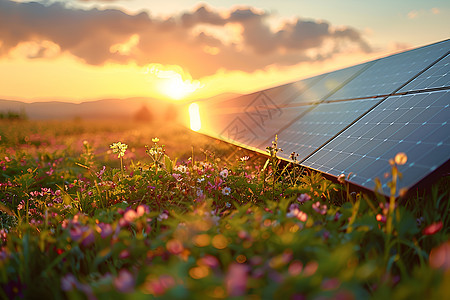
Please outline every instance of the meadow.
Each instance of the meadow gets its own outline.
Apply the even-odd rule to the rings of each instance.
[[[281,146],[275,140],[267,149],[267,157],[198,134],[178,125],[161,122],[149,124],[121,120],[101,121],[0,121],[0,298],[5,299],[355,299],[445,299],[450,298],[449,179],[443,178],[429,189],[408,198],[387,197],[351,191],[345,174],[334,182],[299,166],[293,154],[291,162],[281,162],[277,156]],[[396,182],[402,178],[397,167],[407,161],[405,154],[399,154],[391,160],[391,191],[395,194]]]

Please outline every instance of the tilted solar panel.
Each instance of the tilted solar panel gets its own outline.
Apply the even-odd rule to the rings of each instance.
[[[329,73],[225,101],[205,103],[202,118],[207,119],[201,132],[252,150],[264,152],[277,133],[279,146],[285,151],[279,155],[288,161],[291,151],[299,154],[298,159],[302,165],[336,176],[353,172],[350,182],[373,190],[375,176],[383,180],[383,193],[388,194],[384,174],[390,170],[389,160],[399,152],[405,152],[408,157],[408,163],[399,168],[405,175],[399,187],[411,187],[441,166],[449,162],[450,156],[450,80],[448,74],[450,70],[450,40],[444,41]]]
[[[407,164],[399,167],[404,176],[398,187],[410,187],[450,159],[450,90],[439,91],[389,97],[359,120],[303,162],[305,166],[336,176],[353,172],[350,181],[354,183],[370,189],[374,189],[374,177],[380,178],[384,184],[383,188],[385,193],[389,192],[386,184],[387,180],[383,177],[385,173],[390,171],[389,159],[394,158],[397,153],[404,152],[408,158]]]

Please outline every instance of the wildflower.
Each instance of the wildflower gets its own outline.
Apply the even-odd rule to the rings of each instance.
[[[430,266],[435,269],[441,269],[445,271],[450,270],[450,242],[448,241],[443,244],[431,250],[429,257]]]
[[[126,222],[129,223],[133,222],[138,216],[136,212],[132,209],[126,211],[123,217]]]
[[[323,215],[326,214],[327,210],[327,205],[320,205],[320,202],[318,201],[312,205],[312,208],[317,212]]]
[[[175,166],[175,170],[180,172],[183,173],[187,173],[188,169],[185,165],[180,165],[176,167]]]
[[[230,267],[227,273],[225,281],[228,293],[231,297],[244,295],[247,288],[248,274],[248,267],[243,264],[233,263]]]
[[[224,187],[222,190],[222,194],[227,196],[230,195],[231,189],[230,187]]]
[[[135,284],[135,281],[132,275],[129,271],[122,269],[124,270],[119,271],[119,272],[118,276],[114,279],[114,284],[117,289],[118,290],[123,293],[127,293],[132,292]]]
[[[308,194],[304,193],[302,194],[301,195],[297,197],[297,201],[299,201],[301,203],[305,203],[307,201],[311,200],[311,198]]]
[[[376,216],[376,220],[379,222],[386,223],[386,216],[381,214],[377,214]]]
[[[231,203],[227,202],[225,204],[226,208],[230,208],[231,207]]]
[[[97,232],[99,232],[102,239],[104,239],[111,235],[112,235],[113,231],[112,227],[110,224],[106,223],[99,223],[97,228]]]
[[[223,169],[219,174],[223,179],[224,177],[224,179],[228,177],[229,172],[228,169]]]
[[[244,162],[249,160],[249,156],[243,156],[245,157],[241,157],[240,160],[240,161]]]
[[[178,181],[181,181],[183,179],[181,174],[175,173],[174,174],[173,172],[172,177]]]
[[[157,218],[158,221],[162,221],[163,220],[168,219],[169,216],[167,211],[165,211],[161,213]]]
[[[293,161],[297,161],[297,156],[298,158],[299,154],[295,152],[292,152],[290,155],[290,159]]]
[[[404,165],[407,161],[407,155],[405,153],[401,152],[399,153],[397,153],[394,159],[395,163],[398,165]]]
[[[169,252],[176,255],[177,254],[179,254],[183,252],[184,248],[183,244],[177,239],[171,239],[166,243],[166,247]]]
[[[128,147],[129,146],[120,142],[116,142],[118,143],[114,143],[109,147],[112,149],[113,153],[118,153],[118,158],[119,158],[123,157]]]
[[[156,138],[152,138],[152,142],[154,143],[158,143],[160,141],[159,138],[155,137]]]
[[[77,287],[79,285],[77,280],[74,275],[70,274],[68,274],[61,278],[61,289],[64,291],[70,291]]]
[[[425,228],[422,233],[425,235],[432,235],[438,232],[442,229],[443,225],[442,221],[437,222],[433,223]]]
[[[292,217],[296,217],[299,221],[304,222],[306,222],[307,218],[307,214],[300,210],[297,204],[291,204],[289,208],[289,212],[285,215],[290,218]]]

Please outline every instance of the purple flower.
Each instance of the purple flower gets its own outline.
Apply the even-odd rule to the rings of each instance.
[[[114,280],[114,284],[118,291],[122,292],[123,293],[128,293],[133,291],[134,290],[135,280],[131,273],[129,271],[125,270],[121,270],[118,275]]]
[[[302,194],[301,195],[297,197],[297,201],[298,201],[303,204],[304,203],[307,201],[311,200],[311,198],[308,194],[304,193]]]
[[[312,208],[317,212],[323,215],[326,214],[327,210],[327,205],[320,205],[322,204],[318,201],[312,205]]]
[[[62,290],[67,292],[72,290],[78,286],[78,282],[74,275],[72,274],[68,274],[61,278],[61,288]]]

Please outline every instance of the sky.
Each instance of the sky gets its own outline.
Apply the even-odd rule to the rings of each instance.
[[[17,100],[28,102],[57,100],[61,101],[78,102],[107,98],[153,97],[171,100],[201,99],[224,93],[249,93],[386,56],[401,51],[448,39],[450,24],[450,0],[382,0],[372,1],[350,0],[279,0],[235,1],[229,0],[213,1],[175,0],[48,0],[24,1],[0,0],[0,99]]]

